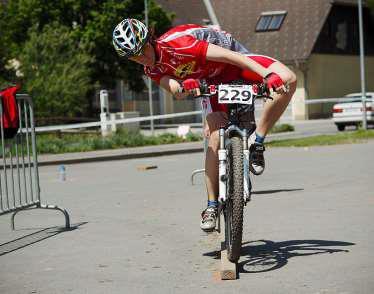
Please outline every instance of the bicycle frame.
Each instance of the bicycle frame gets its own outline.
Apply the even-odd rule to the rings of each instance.
[[[230,138],[234,136],[240,136],[243,143],[243,185],[244,191],[243,195],[245,204],[251,200],[251,193],[252,185],[250,180],[249,163],[249,152],[248,139],[250,135],[245,128],[241,129],[239,126],[240,122],[239,115],[240,111],[237,106],[237,104],[230,104],[229,111],[228,125],[219,129],[219,148],[218,152],[219,168],[219,195],[218,200],[221,205],[225,203],[227,199],[227,145],[230,141]],[[216,94],[215,85],[208,85],[205,80],[202,82],[203,88],[201,97],[210,97]],[[267,95],[268,90],[265,84],[257,84],[257,94],[255,98],[262,98],[266,99],[271,97]],[[249,111],[254,113],[254,103]]]
[[[217,94],[219,102],[227,104],[228,110],[228,125],[219,128],[218,171],[219,178],[218,213],[219,217],[222,211],[225,221],[225,243],[227,250],[228,259],[232,262],[237,262],[240,257],[240,252],[242,244],[243,224],[243,210],[244,206],[250,200],[252,185],[250,179],[249,163],[250,153],[248,143],[249,134],[247,129],[248,125],[242,124],[241,117],[244,111],[249,114],[252,119],[248,122],[253,125],[251,131],[255,131],[254,115],[250,115],[254,110],[254,100],[259,97],[265,98],[268,92],[265,84],[259,84],[254,87],[241,86],[234,84],[231,88],[224,85],[218,88],[218,94],[216,85],[208,85],[204,83],[203,94],[198,96],[210,97]],[[216,231],[221,232],[221,216],[216,226]],[[246,104],[247,110],[238,104]],[[226,170],[229,162],[230,170]],[[237,88],[241,88],[241,93]]]

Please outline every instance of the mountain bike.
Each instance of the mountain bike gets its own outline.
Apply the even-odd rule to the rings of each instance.
[[[250,153],[248,143],[248,138],[255,130],[256,126],[254,118],[254,102],[256,98],[272,99],[268,94],[269,92],[265,84],[246,84],[241,81],[228,84],[214,85],[208,85],[202,81],[201,97],[209,97],[217,94],[219,103],[227,104],[228,108],[228,122],[226,126],[222,126],[219,130],[219,148],[218,152],[219,168],[219,200],[218,215],[222,213],[224,217],[225,241],[228,259],[232,262],[236,262],[239,260],[242,242],[243,224],[243,211],[244,207],[251,199],[252,184],[250,178]],[[243,116],[251,119],[244,127],[242,120]],[[219,220],[216,231],[221,232],[221,225]]]

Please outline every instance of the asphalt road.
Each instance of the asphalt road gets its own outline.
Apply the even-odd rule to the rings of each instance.
[[[239,262],[239,279],[234,281],[220,281],[218,273],[219,260],[217,255],[219,244],[216,236],[203,234],[199,228],[200,213],[205,204],[205,190],[201,175],[197,176],[195,186],[190,185],[191,171],[202,167],[202,155],[197,153],[154,158],[67,165],[67,182],[59,182],[57,166],[40,167],[40,173],[43,202],[60,205],[67,208],[77,229],[63,233],[52,226],[63,224],[63,217],[58,212],[37,210],[20,213],[16,218],[16,231],[12,232],[9,227],[10,215],[0,216],[0,293],[8,294],[23,293],[57,294],[64,293],[161,293],[298,293],[345,293],[374,293],[374,267],[373,236],[374,194],[373,190],[374,160],[374,140],[364,144],[305,148],[270,148],[266,151],[267,169],[264,175],[255,178],[253,201],[246,207],[242,257]],[[158,165],[157,169],[142,171],[136,168],[147,164]]]

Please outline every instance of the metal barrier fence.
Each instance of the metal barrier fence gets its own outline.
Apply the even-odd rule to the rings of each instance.
[[[14,231],[14,219],[16,214],[22,210],[37,209],[52,209],[62,212],[65,218],[65,225],[66,229],[70,229],[70,220],[68,212],[64,209],[54,205],[41,204],[36,142],[33,106],[31,98],[27,94],[16,95],[19,117],[19,130],[15,137],[10,139],[5,139],[4,135],[3,114],[2,102],[0,105],[1,144],[0,171],[0,215],[13,212],[11,219],[11,226]]]

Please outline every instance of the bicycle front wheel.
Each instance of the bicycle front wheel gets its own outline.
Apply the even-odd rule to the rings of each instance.
[[[227,187],[228,193],[225,208],[225,236],[228,259],[232,262],[236,262],[239,261],[242,242],[243,220],[243,210],[244,206],[243,191],[244,193],[243,184],[243,146],[241,138],[237,137],[232,137],[231,142],[228,146],[227,168],[228,180]]]

